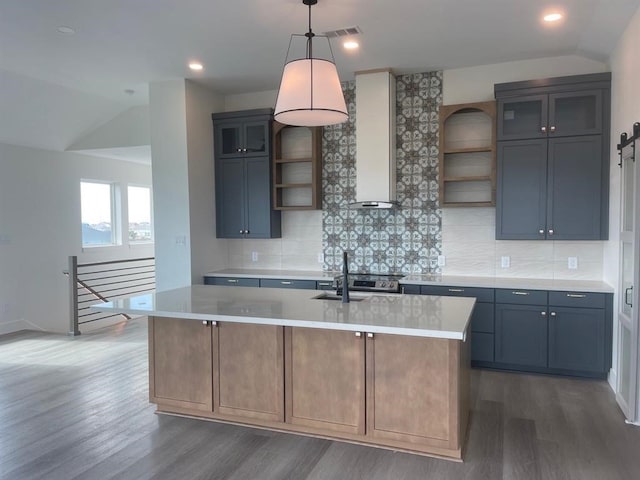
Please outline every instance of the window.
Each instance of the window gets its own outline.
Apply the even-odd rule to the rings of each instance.
[[[153,241],[151,214],[151,189],[148,187],[132,186],[128,186],[128,238],[130,243],[143,242],[149,242]]]
[[[82,232],[82,242],[83,246],[103,246],[114,245],[116,242],[114,214],[114,189],[113,184],[81,181],[81,210]]]

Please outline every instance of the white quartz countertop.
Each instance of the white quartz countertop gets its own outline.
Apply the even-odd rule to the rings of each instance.
[[[351,298],[365,298],[345,305],[337,300],[322,300],[313,298],[327,292],[293,289],[265,289],[249,287],[238,288],[196,285],[167,291],[140,295],[91,306],[93,311],[179,318],[188,320],[219,321],[304,327],[404,335],[450,339],[465,340],[475,299],[463,297],[426,296],[393,294],[389,295],[352,293]]]
[[[542,290],[561,291],[576,291],[596,293],[613,293],[614,290],[612,286],[604,282],[596,281],[574,280],[562,280],[506,277],[484,277],[435,275],[431,275],[409,275],[404,277],[399,283],[404,284],[431,285],[431,286],[446,285],[467,287],[493,288]]]
[[[405,276],[400,280],[400,284],[435,285],[445,285],[467,287],[521,289],[567,291],[577,291],[599,293],[614,293],[613,287],[605,282],[597,281],[573,280],[561,280],[511,277],[495,277],[459,276],[432,274],[419,275],[419,274]],[[341,272],[253,269],[226,269],[207,273],[204,277],[266,278],[265,279],[281,278],[296,280],[313,280],[320,281],[331,280]]]

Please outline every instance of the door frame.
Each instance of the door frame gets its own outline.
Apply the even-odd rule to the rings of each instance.
[[[639,312],[640,266],[638,262],[640,255],[640,169],[632,153],[630,157],[624,149],[621,157],[620,220],[618,297],[616,308],[617,338],[617,361],[616,400],[626,417],[626,423],[640,425],[640,317]],[[631,244],[633,249],[633,261],[634,269],[632,275],[633,289],[630,297],[633,306],[629,317],[622,313],[622,308],[627,298],[625,299],[623,255],[625,243]],[[629,232],[624,230],[625,188],[625,173],[624,162],[634,162],[634,174],[632,203],[634,207],[632,215],[633,225],[633,230]],[[628,369],[629,379],[629,398],[625,399],[621,394],[621,384],[624,380],[622,375],[623,371],[622,358],[622,326],[630,331],[631,343]]]

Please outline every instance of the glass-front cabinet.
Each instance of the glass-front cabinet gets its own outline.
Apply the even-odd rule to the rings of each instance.
[[[509,140],[558,137],[597,134],[602,133],[602,114],[603,102],[601,90],[568,92],[540,95],[520,96],[512,98],[505,98],[498,101],[498,112],[497,135],[499,140]]]
[[[252,122],[230,121],[228,122],[221,122],[216,125],[216,137],[215,142],[217,153],[217,158],[245,156],[261,156],[269,153],[269,141],[270,137],[269,124],[263,121]]]

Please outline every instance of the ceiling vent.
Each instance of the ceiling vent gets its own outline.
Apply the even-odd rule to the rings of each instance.
[[[362,34],[362,30],[357,26],[352,26],[354,27],[349,27],[325,32],[322,34],[329,38],[335,38],[340,37],[351,36],[355,35]]]

